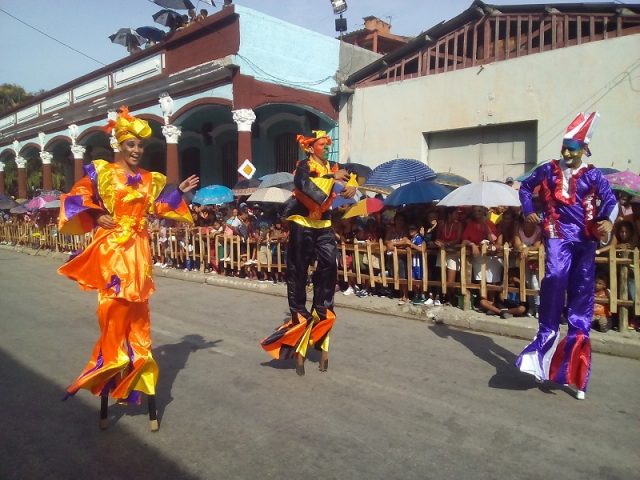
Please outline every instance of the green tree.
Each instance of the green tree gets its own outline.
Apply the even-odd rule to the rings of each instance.
[[[18,105],[26,101],[34,96],[32,93],[28,93],[23,87],[15,84],[8,84],[0,84],[0,115],[14,108]]]

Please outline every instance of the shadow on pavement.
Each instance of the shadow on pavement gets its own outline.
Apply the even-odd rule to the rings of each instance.
[[[0,423],[2,431],[2,447],[0,453],[0,479],[33,479],[40,478],[61,479],[84,478],[171,478],[190,479],[195,478],[156,449],[147,445],[145,440],[119,428],[102,431],[98,428],[99,402],[96,398],[94,410],[75,398],[62,403],[63,387],[55,384],[16,361],[0,349],[0,384],[2,388],[2,407],[0,411]]]
[[[207,341],[201,336],[194,333],[183,337],[180,342],[172,344],[165,344],[152,349],[153,356],[159,367],[159,378],[156,390],[156,397],[158,418],[161,423],[165,409],[173,401],[172,388],[178,374],[185,367],[189,357],[192,353],[217,346],[223,340]],[[133,416],[142,415],[147,416],[148,410],[146,398],[143,394],[141,405],[113,405],[109,410],[109,417],[113,423],[123,416]],[[109,404],[113,404],[112,398]]]
[[[517,356],[512,352],[495,343],[493,339],[487,336],[476,333],[452,328],[441,324],[437,324],[429,327],[435,334],[442,338],[451,338],[468,348],[476,357],[491,365],[496,369],[496,373],[491,378],[488,383],[489,387],[493,388],[511,390],[526,390],[540,387],[530,375],[524,374],[516,368],[515,363]]]

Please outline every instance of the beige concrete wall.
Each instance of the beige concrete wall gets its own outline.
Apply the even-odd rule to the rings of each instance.
[[[601,120],[592,140],[593,155],[589,161],[600,167],[612,167],[640,172],[639,140],[640,136],[640,35],[631,35],[527,56],[477,67],[373,87],[361,88],[342,106],[340,117],[340,141],[341,161],[349,160],[373,166],[394,158],[416,158],[428,163],[428,151],[423,133],[487,125],[526,121],[538,121],[537,153],[539,161],[557,157],[564,130],[578,112],[597,110],[601,112]]]

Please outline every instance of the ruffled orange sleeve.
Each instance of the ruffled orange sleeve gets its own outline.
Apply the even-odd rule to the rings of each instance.
[[[149,213],[155,214],[156,216],[187,223],[193,224],[193,218],[187,204],[183,199],[181,193],[176,186],[171,186],[166,184],[166,178],[163,174],[156,172],[151,172],[152,178],[152,196],[154,199]]]

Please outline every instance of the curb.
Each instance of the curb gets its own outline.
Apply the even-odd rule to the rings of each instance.
[[[397,305],[388,298],[347,296],[336,294],[335,305],[339,307],[398,317],[435,324],[440,324],[461,329],[522,339],[529,341],[534,338],[539,324],[535,318],[520,318],[502,319],[496,316],[489,316],[472,310],[465,311],[449,306],[428,307],[409,305]],[[174,279],[215,286],[278,296],[286,298],[286,287],[284,283],[273,284],[269,282],[260,282],[213,274],[207,274],[154,267],[154,276]],[[592,351],[617,356],[640,360],[640,334],[633,332],[613,332],[603,333],[592,330],[590,334]],[[64,261],[69,257],[66,253],[47,251],[36,251],[27,247],[16,247],[8,245],[0,245],[0,250],[7,250],[34,256],[41,256]],[[561,332],[566,333],[566,325],[561,325]]]

